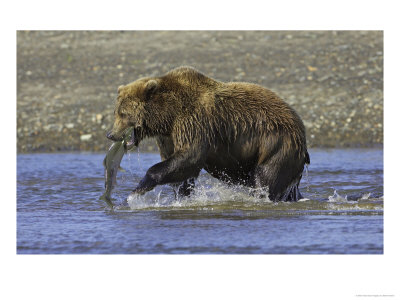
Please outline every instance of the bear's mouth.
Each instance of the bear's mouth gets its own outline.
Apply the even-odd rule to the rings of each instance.
[[[127,150],[129,150],[133,148],[138,146],[140,141],[141,141],[141,136],[142,132],[141,127],[137,127],[132,130],[131,134],[127,140],[126,141],[126,146]]]

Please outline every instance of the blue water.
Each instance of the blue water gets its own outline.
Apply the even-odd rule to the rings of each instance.
[[[102,163],[105,154],[78,153],[62,154],[22,154],[17,156],[17,254],[97,254],[174,253],[178,254],[197,253],[218,254],[222,253],[269,254],[333,254],[338,253],[383,254],[383,151],[375,149],[346,149],[328,150],[310,149],[311,164],[308,168],[308,174],[304,172],[301,188],[304,199],[296,203],[273,203],[267,200],[250,197],[248,189],[241,187],[228,187],[202,171],[197,181],[194,195],[185,199],[176,198],[172,186],[161,186],[143,196],[127,199],[128,194],[136,185],[149,167],[160,160],[159,154],[133,152],[126,155],[121,164],[128,172],[118,174],[118,184],[113,194],[117,208],[111,212],[99,198],[104,188],[104,171]]]

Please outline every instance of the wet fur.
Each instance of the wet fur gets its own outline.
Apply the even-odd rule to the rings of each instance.
[[[143,78],[120,88],[115,110],[115,121],[111,136],[116,140],[127,126],[135,126],[138,138],[155,137],[160,150],[162,162],[151,167],[134,192],[143,193],[160,184],[183,182],[187,185],[186,180],[197,177],[202,168],[218,179],[231,183],[244,185],[256,188],[269,188],[269,198],[274,201],[296,201],[301,197],[298,187],[305,163],[310,162],[307,150],[304,125],[296,112],[273,92],[255,84],[247,83],[225,83],[214,80],[189,67],[182,67],[173,70],[161,77]]]

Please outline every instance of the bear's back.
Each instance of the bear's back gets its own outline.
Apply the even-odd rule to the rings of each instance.
[[[267,128],[276,128],[281,127],[299,132],[302,136],[304,131],[304,126],[300,118],[292,108],[276,94],[270,90],[257,84],[242,82],[221,82],[208,77],[195,69],[191,67],[179,67],[169,72],[164,76],[164,80],[168,81],[173,89],[180,89],[186,103],[194,110],[184,112],[199,116],[205,121],[216,124],[236,122],[240,126],[239,122],[248,127],[255,123],[265,123]]]

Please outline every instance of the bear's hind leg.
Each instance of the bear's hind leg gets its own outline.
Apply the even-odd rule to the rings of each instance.
[[[268,187],[268,196],[270,200],[275,202],[280,201],[296,201],[302,198],[298,187],[302,174],[302,170],[297,161],[291,161],[283,163],[275,156],[267,162],[256,167],[253,174],[253,185],[256,189],[260,189]]]

